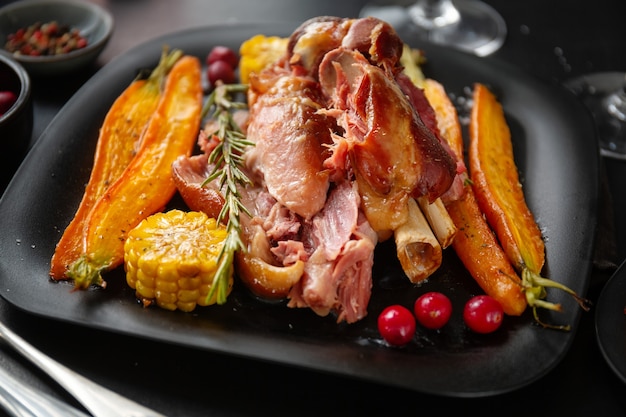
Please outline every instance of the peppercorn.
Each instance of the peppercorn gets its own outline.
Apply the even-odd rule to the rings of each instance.
[[[21,28],[14,32],[8,35],[5,49],[10,52],[15,54],[31,56],[46,56],[64,54],[86,47],[88,43],[87,39],[81,35],[79,30],[65,25],[60,25],[55,20],[47,23],[38,22],[25,28]]]

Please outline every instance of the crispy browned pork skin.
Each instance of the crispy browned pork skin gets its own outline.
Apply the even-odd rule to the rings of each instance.
[[[241,190],[242,201],[253,216],[242,218],[243,236],[248,250],[236,254],[236,266],[241,281],[256,295],[263,298],[288,299],[288,307],[309,308],[321,316],[334,315],[337,321],[355,322],[366,316],[372,285],[372,269],[375,245],[406,220],[408,199],[425,196],[432,201],[447,191],[455,175],[454,161],[433,133],[425,125],[396,77],[400,74],[401,41],[389,25],[376,19],[346,19],[323,17],[305,22],[292,34],[284,57],[272,67],[251,76],[248,96],[249,114],[246,126],[248,139],[256,144],[244,154],[245,168],[255,184]],[[201,195],[194,186],[207,171],[199,156],[177,160],[178,185],[183,197],[185,189],[199,201]]]
[[[288,45],[286,58],[292,67],[299,67],[312,77],[317,77],[319,65],[327,52],[340,47],[350,50],[357,50],[367,57],[371,62],[388,70],[400,71],[398,64],[403,48],[403,43],[394,30],[388,23],[372,17],[357,19],[340,18],[331,16],[322,16],[310,19],[299,26],[290,37]]]
[[[457,158],[447,141],[442,137],[438,126],[435,112],[428,100],[423,90],[419,88],[403,73],[398,73],[395,78],[398,85],[416,111],[428,130],[433,133],[436,138],[449,155],[453,156],[456,163],[456,174],[452,183],[446,192],[441,195],[442,201],[455,201],[462,197],[465,191],[465,184],[467,169],[462,158]]]
[[[408,214],[407,199],[414,197],[426,196],[431,203],[449,188],[455,175],[456,167],[454,161],[435,136],[423,123],[395,80],[379,67],[370,64],[359,51],[338,48],[326,54],[319,68],[321,88],[330,100],[332,110],[327,113],[334,114],[345,132],[343,136],[335,135],[335,142],[347,140],[351,161],[363,200],[365,212],[374,229],[379,232],[392,231],[405,222]]]

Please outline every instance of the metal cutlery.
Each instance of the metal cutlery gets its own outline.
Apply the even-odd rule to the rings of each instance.
[[[43,392],[36,390],[15,378],[7,371],[0,366],[0,408],[4,408],[10,415],[17,417],[88,417],[88,415],[77,409]]]
[[[95,417],[165,417],[165,416],[116,393],[84,377],[54,360],[37,349],[0,322],[0,338],[15,350],[51,377],[89,411]],[[64,416],[72,416],[65,412]],[[23,414],[27,416],[31,414]]]

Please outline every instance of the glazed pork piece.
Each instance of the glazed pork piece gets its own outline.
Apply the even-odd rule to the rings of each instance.
[[[358,19],[350,19],[327,16],[313,18],[305,22],[296,29],[289,39],[286,58],[292,67],[297,67],[303,70],[310,76],[317,77],[319,66],[326,53],[340,47],[349,50],[355,50],[368,57],[369,61],[389,71],[400,71],[401,69],[398,65],[403,47],[403,43],[394,30],[388,23],[375,18],[369,17]]]
[[[287,299],[289,307],[310,309],[320,316],[334,315],[338,322],[354,323],[366,316],[372,287],[372,268],[376,243],[392,236],[398,229],[403,248],[416,248],[412,238],[426,235],[413,229],[416,222],[408,222],[410,209],[417,210],[416,199],[434,201],[448,190],[456,174],[455,162],[438,138],[424,123],[398,79],[402,69],[399,64],[403,43],[389,25],[376,19],[346,19],[323,17],[304,22],[291,36],[283,58],[259,73],[250,74],[248,96],[249,114],[244,126],[249,141],[255,144],[244,153],[245,170],[254,184],[240,190],[242,202],[252,215],[241,218],[243,240],[248,250],[236,253],[237,275],[251,292],[260,298]],[[416,268],[405,268],[410,279],[415,282],[414,270],[426,278],[439,265],[440,255],[423,261],[408,249],[398,257],[405,263],[420,263]],[[197,173],[205,173],[196,158],[178,162],[178,172],[190,182],[178,181],[181,194],[199,180]],[[429,237],[416,245],[433,245],[433,250],[420,251],[426,254],[441,254],[427,225]]]
[[[201,211],[213,218],[218,218],[219,214],[224,203],[224,199],[219,189],[218,185],[214,183],[209,186],[204,186],[204,183],[211,173],[213,166],[208,164],[208,154],[201,154],[189,157],[183,156],[178,157],[172,165],[172,177],[181,196],[191,210]]]
[[[347,140],[352,164],[363,200],[365,213],[377,232],[393,231],[408,220],[408,198],[426,196],[430,203],[447,191],[456,173],[455,162],[431,131],[424,124],[394,79],[381,68],[373,65],[358,51],[339,48],[327,53],[320,65],[319,72],[320,84],[325,95],[329,98],[332,109],[328,114],[334,114],[344,131],[343,137],[335,135],[335,141]]]

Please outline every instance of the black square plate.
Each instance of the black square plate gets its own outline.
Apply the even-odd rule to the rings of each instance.
[[[562,359],[571,344],[582,311],[572,298],[561,292],[549,292],[549,300],[563,303],[563,313],[545,312],[544,321],[572,324],[572,332],[551,331],[535,325],[529,311],[520,317],[508,317],[500,330],[490,335],[472,334],[463,324],[460,312],[466,299],[481,292],[453,252],[447,248],[442,267],[426,284],[419,287],[409,285],[401,270],[392,244],[381,244],[375,255],[373,294],[366,319],[352,325],[337,325],[332,317],[320,318],[310,311],[290,309],[281,303],[269,304],[256,300],[237,284],[227,304],[198,310],[190,314],[142,308],[125,282],[122,270],[110,274],[107,288],[72,293],[70,283],[52,283],[48,276],[49,264],[56,243],[75,212],[88,179],[99,128],[110,105],[140,70],[156,66],[164,44],[202,58],[218,43],[237,49],[241,42],[258,33],[288,37],[297,24],[258,25],[229,25],[198,28],[158,38],[129,51],[102,69],[78,91],[46,129],[25,160],[0,202],[0,294],[9,302],[27,312],[80,325],[213,352],[275,362],[398,386],[421,392],[463,397],[491,395],[517,389],[545,375]],[[430,45],[412,45],[424,49],[428,61],[424,68],[426,75],[441,82],[452,96],[463,97],[475,81],[488,85],[500,99],[511,128],[517,162],[529,206],[537,219],[546,240],[547,260],[544,275],[561,282],[583,296],[589,284],[599,191],[599,156],[591,119],[579,103],[565,91],[541,83],[522,72],[495,60],[476,57]],[[444,291],[451,297],[455,311],[449,324],[439,332],[420,329],[410,345],[397,349],[384,346],[376,330],[376,318],[382,309],[393,302],[410,306],[421,293],[432,290]]]

